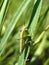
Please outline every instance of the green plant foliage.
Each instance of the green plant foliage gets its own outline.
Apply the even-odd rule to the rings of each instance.
[[[24,61],[25,55],[25,49],[22,54],[20,56],[18,61],[18,65],[24,65]]]
[[[0,65],[49,65],[49,0],[0,0]]]
[[[38,20],[40,13],[42,2],[42,0],[37,0],[37,1],[34,6],[32,15],[29,25],[28,25],[30,33],[32,34],[34,31],[36,27]],[[33,22],[32,20],[33,18]]]
[[[22,3],[21,7],[20,7],[14,16],[14,17],[12,21],[9,25],[5,34],[1,41],[0,46],[0,54],[1,52],[0,56],[2,54],[1,50],[3,50],[3,47],[5,44],[12,31],[16,24],[21,15],[28,4],[29,4],[30,0],[26,2],[25,0],[24,3]]]
[[[4,17],[7,10],[7,5],[8,7],[9,0],[5,0],[2,6],[0,13],[0,33],[3,25],[3,23]]]

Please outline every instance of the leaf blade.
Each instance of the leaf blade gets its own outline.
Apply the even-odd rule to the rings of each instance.
[[[40,13],[41,8],[42,4],[42,0],[37,0],[37,1],[34,6],[33,11],[31,18],[31,19],[28,26],[29,32],[31,35],[33,31],[34,32],[35,29],[37,24]],[[32,21],[32,19],[33,19],[33,20]]]
[[[24,10],[28,5],[30,2],[30,0],[25,1],[23,2],[18,10],[14,16],[14,17],[8,27],[4,36],[1,41],[0,46],[0,56],[2,53],[1,52],[2,48],[4,50],[3,48],[7,41],[9,37],[15,26],[17,22]]]

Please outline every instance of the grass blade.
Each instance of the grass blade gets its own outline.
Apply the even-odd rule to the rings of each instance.
[[[9,1],[10,0],[5,0],[1,9],[0,14],[0,25],[4,16],[5,11],[7,6],[7,4]]]
[[[18,65],[24,65],[24,61],[25,55],[25,49],[24,49],[22,54],[20,56],[18,61]]]
[[[18,61],[18,65],[25,65],[30,51],[30,46],[27,48],[29,49],[25,49],[24,49],[22,54],[20,56]],[[26,51],[26,50],[27,50],[27,54]]]
[[[31,35],[33,31],[34,32],[35,29],[37,24],[40,13],[42,2],[42,0],[37,0],[37,1],[34,6],[32,14],[31,19],[28,26],[29,32]]]
[[[30,2],[30,0],[26,0],[28,1],[24,1],[21,5],[17,12],[15,14],[13,19],[9,25],[4,36],[1,41],[0,46],[0,56],[2,54],[1,51],[2,49],[3,51],[4,46],[5,46],[8,39],[15,26],[17,22],[24,10],[28,5]]]
[[[37,61],[37,57],[38,59],[39,57],[44,50],[45,50],[46,46],[46,41],[45,43],[46,39],[46,35],[45,35],[41,43],[35,52],[31,60],[31,65],[36,61]]]
[[[9,1],[10,0],[5,0],[2,6],[0,13],[0,33],[1,35],[2,24],[3,26],[3,21],[7,8]]]

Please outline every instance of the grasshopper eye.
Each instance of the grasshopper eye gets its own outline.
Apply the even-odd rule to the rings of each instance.
[[[22,32],[22,30],[19,31]]]

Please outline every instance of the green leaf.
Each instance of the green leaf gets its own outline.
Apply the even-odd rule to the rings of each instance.
[[[5,34],[2,39],[0,45],[0,56],[2,54],[2,50],[4,50],[4,46],[5,46],[8,39],[15,26],[21,15],[30,2],[30,0],[27,0],[23,2],[18,10],[15,14],[10,24],[9,24]]]
[[[31,19],[28,26],[29,32],[31,34],[34,32],[38,21],[41,9],[42,4],[42,0],[37,0],[34,6],[32,14]]]
[[[28,46],[27,54],[26,55],[25,62],[26,62],[29,55],[30,50],[30,46]]]
[[[43,36],[42,42],[40,44],[34,54],[31,60],[31,64],[33,64],[33,62],[37,61],[37,57],[38,59],[39,57],[46,48],[46,43],[47,45],[46,40],[46,33],[45,36]]]
[[[8,7],[9,0],[5,0],[2,6],[0,13],[0,31],[1,33],[2,24],[3,26],[3,21],[5,14],[7,10],[7,5]]]
[[[18,61],[18,65],[22,65],[26,64],[27,59],[30,51],[30,47],[29,45],[28,49],[25,48],[20,56]],[[27,50],[27,52],[25,51]]]
[[[49,57],[44,63],[43,65],[49,65]]]
[[[0,14],[0,25],[2,21],[2,19],[3,19],[6,8],[9,1],[10,0],[5,0],[1,9]]]
[[[24,65],[25,53],[25,49],[24,49],[22,54],[20,56],[18,61],[18,65]]]
[[[0,9],[1,9],[3,1],[4,0],[0,0]]]

